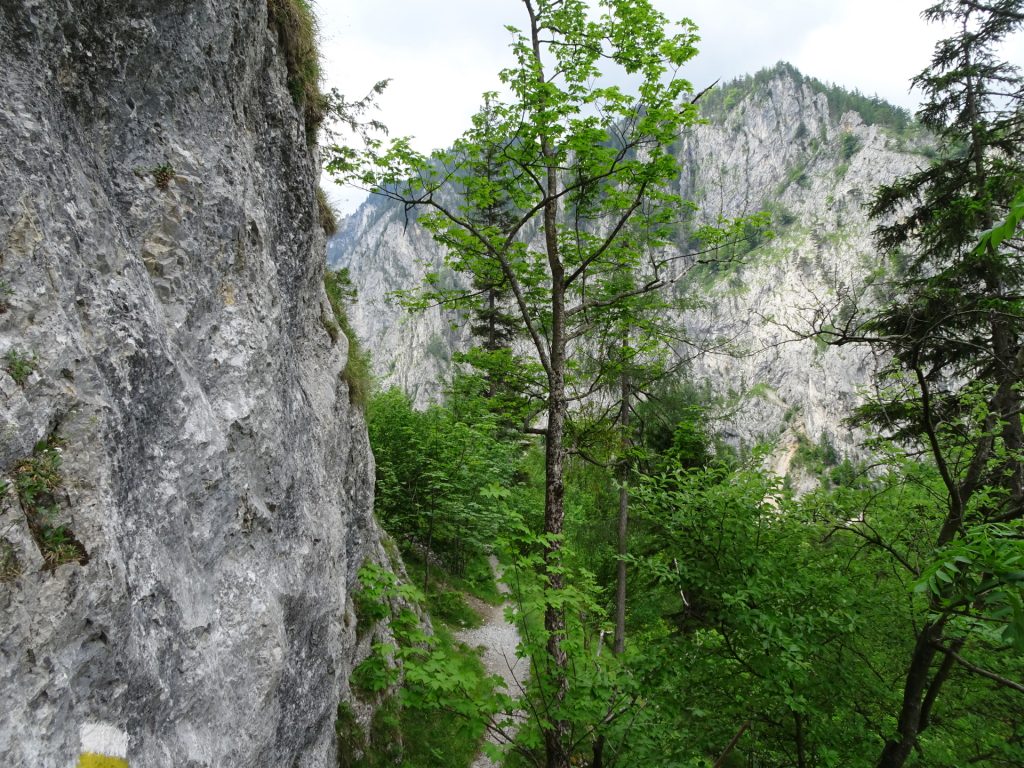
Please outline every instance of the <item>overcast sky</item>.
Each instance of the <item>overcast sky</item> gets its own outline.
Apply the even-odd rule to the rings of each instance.
[[[327,87],[338,87],[349,99],[364,95],[376,80],[392,78],[377,115],[395,135],[414,135],[414,146],[423,151],[447,145],[467,127],[484,91],[500,89],[496,73],[510,62],[508,24],[525,27],[521,0],[317,0]],[[699,27],[701,53],[682,71],[698,90],[718,79],[727,80],[787,60],[805,74],[881,97],[914,110],[918,94],[908,92],[910,78],[927,66],[935,41],[944,35],[939,27],[924,23],[919,14],[932,0],[654,0],[654,5],[672,20],[690,17]],[[331,192],[346,213],[363,197],[357,192]],[[1024,64],[1024,46],[1018,38],[1008,53],[1010,59]]]

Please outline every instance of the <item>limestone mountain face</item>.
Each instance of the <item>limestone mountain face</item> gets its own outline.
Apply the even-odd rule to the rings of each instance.
[[[334,761],[334,717],[357,647],[350,592],[365,557],[383,557],[372,515],[373,464],[363,421],[342,377],[348,350],[343,336],[334,343],[321,320],[330,313],[322,285],[324,241],[317,225],[314,193],[319,163],[289,89],[278,34],[268,25],[267,4],[239,0],[139,1],[128,6],[89,0],[28,0],[0,4],[0,337],[0,668],[0,759],[5,765],[62,768],[76,763],[86,734],[113,734],[134,766],[326,766]]]
[[[393,292],[422,285],[428,272],[444,269],[442,255],[429,233],[417,224],[412,214],[407,218],[402,208],[388,201],[371,197],[355,212],[341,222],[338,234],[328,243],[328,260],[332,267],[348,267],[358,294],[357,300],[348,307],[348,316],[358,336],[369,350],[378,388],[400,387],[421,407],[440,398],[450,371],[452,353],[466,347],[470,341],[469,329],[458,314],[435,307],[415,314],[405,311],[393,296]]]
[[[863,349],[830,348],[800,336],[811,328],[813,309],[836,299],[836,289],[857,286],[880,265],[863,207],[875,188],[924,162],[925,140],[900,122],[900,115],[888,107],[888,124],[868,125],[858,112],[841,108],[848,102],[872,108],[871,119],[880,120],[870,99],[837,99],[837,92],[805,78],[785,64],[709,94],[705,108],[707,123],[692,128],[678,144],[681,193],[700,207],[692,226],[765,210],[772,214],[774,238],[735,252],[718,254],[719,264],[689,264],[690,270],[674,290],[704,304],[678,318],[693,344],[680,346],[678,353],[693,358],[689,376],[721,397],[717,429],[736,442],[771,441],[780,445],[783,459],[798,439],[827,440],[852,451],[857,441],[841,423],[856,401],[874,363]],[[426,233],[393,204],[372,198],[344,222],[340,234],[329,245],[329,258],[334,265],[349,267],[360,296],[353,313],[357,329],[374,353],[375,368],[383,386],[401,386],[423,403],[438,396],[452,351],[468,341],[464,321],[438,310],[411,316],[387,300],[389,292],[417,286],[426,272],[441,269],[442,255]]]

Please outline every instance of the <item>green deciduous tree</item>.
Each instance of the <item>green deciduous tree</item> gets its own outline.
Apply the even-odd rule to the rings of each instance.
[[[515,65],[500,73],[510,98],[489,97],[485,111],[452,149],[427,158],[411,151],[407,141],[395,141],[363,178],[367,186],[421,210],[419,219],[447,249],[448,265],[482,286],[500,285],[511,293],[518,322],[540,367],[540,424],[527,429],[544,435],[546,476],[543,569],[548,585],[544,624],[550,692],[542,718],[547,766],[561,768],[569,764],[568,721],[560,709],[568,691],[565,610],[557,596],[566,586],[562,559],[564,512],[565,427],[570,400],[592,388],[574,362],[575,351],[633,297],[659,289],[672,279],[667,251],[682,202],[672,191],[680,172],[671,147],[683,127],[696,121],[696,107],[684,98],[693,88],[677,76],[678,69],[695,54],[693,25],[684,20],[675,34],[667,32],[667,20],[646,0],[602,0],[594,13],[583,0],[522,0],[527,24],[511,31]],[[465,292],[434,290],[427,299],[466,309],[479,307]],[[601,66],[609,64],[636,88],[627,89],[602,79]],[[501,216],[486,216],[499,203]]]
[[[936,564],[932,544],[945,516],[933,501],[944,485],[933,465],[894,455],[886,473],[850,485],[825,488],[796,500],[762,469],[756,457],[743,461],[711,460],[705,467],[688,469],[668,456],[662,473],[638,483],[633,635],[642,639],[642,652],[629,663],[646,705],[639,711],[622,765],[696,765],[698,757],[722,758],[732,735],[743,732],[735,747],[736,765],[836,766],[870,768],[890,734],[892,710],[900,705],[903,693],[892,681],[902,679],[916,629],[933,611],[928,591],[911,587],[931,580]],[[918,746],[929,766],[1012,765],[1021,760],[1022,714],[1014,699],[1019,693],[960,667],[945,678],[944,696]],[[976,668],[1019,679],[1024,658],[1008,655],[995,627],[977,624],[969,659]],[[990,536],[964,542],[980,554],[992,552]]]

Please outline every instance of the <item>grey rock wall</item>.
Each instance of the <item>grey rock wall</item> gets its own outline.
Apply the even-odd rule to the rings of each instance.
[[[4,765],[63,768],[76,763],[83,729],[98,723],[125,735],[131,766],[318,766],[333,764],[335,711],[354,661],[355,633],[349,593],[365,556],[383,557],[371,514],[373,465],[361,412],[351,405],[343,374],[348,349],[343,336],[333,344],[320,319],[329,312],[322,286],[324,240],[316,224],[315,186],[319,166],[286,85],[286,70],[263,0],[3,0],[0,5],[0,287],[0,474],[9,489],[0,503],[0,646],[0,760]],[[66,526],[87,554],[77,562],[48,564],[13,486],[38,441],[60,446],[62,482],[52,495],[54,523]],[[35,361],[28,377],[8,373],[12,357]]]

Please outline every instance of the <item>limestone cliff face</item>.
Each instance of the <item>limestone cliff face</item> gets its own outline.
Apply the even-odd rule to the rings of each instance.
[[[761,209],[771,212],[775,237],[713,271],[697,266],[681,288],[703,299],[705,305],[681,318],[694,340],[719,341],[736,354],[700,354],[693,360],[693,376],[732,401],[718,427],[741,442],[769,441],[778,444],[775,467],[785,475],[797,439],[829,440],[844,453],[857,454],[860,439],[842,423],[860,399],[860,390],[869,385],[876,362],[864,347],[828,347],[802,335],[813,330],[815,311],[838,304],[839,293],[859,288],[885,263],[874,247],[865,206],[875,189],[922,164],[927,139],[919,133],[866,124],[854,110],[837,114],[823,94],[785,69],[769,81],[756,85],[731,105],[727,97],[709,108],[709,123],[693,130],[682,142],[680,157],[691,172],[682,179],[682,194],[698,203],[702,220],[748,214]]]
[[[342,377],[347,351],[344,336],[334,343],[320,320],[330,312],[321,286],[325,244],[316,223],[317,160],[287,87],[285,64],[263,0],[140,0],[129,5],[93,0],[21,0],[0,3],[0,366],[0,477],[8,489],[0,504],[0,702],[0,760],[4,765],[64,768],[77,760],[83,727],[96,722],[125,735],[132,766],[318,766],[333,761],[335,707],[346,689],[356,639],[349,593],[364,557],[382,554],[371,515],[373,466],[363,420]],[[59,456],[59,478],[33,497],[33,473]],[[69,563],[54,555],[53,531],[74,542]]]
[[[428,272],[444,270],[442,255],[430,234],[392,202],[372,197],[342,222],[337,236],[328,244],[328,258],[332,265],[348,267],[358,294],[357,301],[348,307],[348,315],[359,338],[365,341],[370,353],[379,388],[398,387],[410,395],[419,408],[439,399],[450,370],[452,352],[466,348],[471,338],[468,329],[459,315],[436,307],[413,314],[402,309],[390,294],[394,291],[422,286]]]
[[[920,153],[924,140],[915,132],[866,124],[857,112],[836,110],[823,91],[783,65],[772,76],[721,91],[707,106],[708,123],[695,127],[679,141],[680,191],[701,208],[694,224],[770,210],[777,236],[718,268],[695,267],[676,287],[681,294],[704,300],[704,307],[680,315],[679,322],[699,348],[720,350],[696,355],[691,367],[692,378],[724,398],[717,429],[738,442],[769,440],[782,444],[781,460],[799,437],[828,438],[844,450],[853,450],[858,441],[841,425],[868,379],[874,363],[863,349],[825,348],[811,340],[799,340],[800,332],[810,330],[813,308],[835,300],[837,287],[858,285],[879,265],[863,206],[875,188],[926,161]],[[447,370],[448,346],[464,343],[466,334],[458,318],[436,312],[410,317],[387,301],[387,292],[416,285],[427,271],[437,271],[442,259],[427,235],[412,223],[406,226],[402,209],[372,199],[345,221],[338,237],[328,246],[331,261],[350,269],[361,296],[355,313],[356,327],[374,349],[377,372],[384,384],[401,386],[422,401],[438,396],[438,373]],[[680,347],[680,354],[695,355],[694,348]]]

